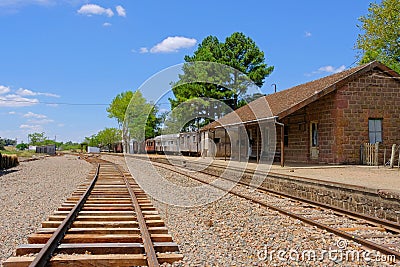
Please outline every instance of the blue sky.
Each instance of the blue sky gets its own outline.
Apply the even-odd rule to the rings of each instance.
[[[185,55],[191,55],[201,41],[208,35],[215,35],[222,41],[234,32],[239,31],[252,38],[265,54],[267,64],[275,66],[275,70],[265,81],[262,92],[271,94],[274,84],[281,90],[354,66],[357,52],[353,47],[360,31],[357,27],[359,17],[367,14],[370,1],[363,0],[351,1],[340,0],[334,1],[307,0],[303,1],[286,0],[278,1],[263,0],[255,1],[143,1],[121,0],[114,1],[46,0],[0,0],[0,122],[0,136],[26,141],[28,133],[44,131],[51,140],[57,137],[57,141],[80,141],[106,127],[117,127],[116,121],[107,117],[106,107],[118,93],[128,90],[135,90],[150,77],[165,68],[182,63]],[[165,88],[147,88],[143,93],[147,99],[155,101],[165,92]]]

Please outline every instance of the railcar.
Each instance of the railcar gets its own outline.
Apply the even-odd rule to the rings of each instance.
[[[145,147],[146,153],[169,154],[180,154],[190,156],[200,156],[200,145],[199,134],[195,132],[188,132],[186,133],[172,134],[162,135],[146,140]]]
[[[151,139],[147,139],[145,143],[145,150],[147,154],[152,154],[156,153],[156,149],[155,146],[156,142],[155,142],[154,138],[149,138]]]
[[[189,156],[199,156],[200,154],[200,135],[196,132],[188,132],[184,133],[180,133],[179,136],[179,151],[182,155]]]
[[[165,135],[161,135],[154,138],[155,144],[155,152],[159,154],[178,154],[179,152],[179,141],[178,143],[179,138],[179,134],[169,134]]]

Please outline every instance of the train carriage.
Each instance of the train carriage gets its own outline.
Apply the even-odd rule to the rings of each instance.
[[[180,154],[190,156],[200,156],[200,151],[199,134],[195,132],[187,132],[189,133],[170,134],[157,136],[157,137],[146,140],[145,147],[146,153],[169,154]]]

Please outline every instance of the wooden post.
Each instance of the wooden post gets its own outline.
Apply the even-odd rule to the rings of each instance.
[[[281,167],[284,167],[284,125],[282,125],[281,130],[281,158],[280,156],[281,163]]]
[[[384,159],[383,166],[386,166],[386,146],[384,149]]]
[[[238,126],[238,157],[240,163],[241,161],[241,126]]]
[[[376,166],[380,165],[378,163],[378,154],[379,148],[379,144],[378,141],[375,145],[375,166]]]
[[[257,124],[256,131],[256,160],[258,164],[259,162],[259,124]]]
[[[398,169],[400,169],[400,149],[399,151],[398,164]]]
[[[392,147],[392,149],[390,161],[390,168],[393,168],[395,154],[396,144],[393,144]]]
[[[224,130],[224,161],[226,161],[227,157],[226,153],[227,154],[226,144],[227,138],[227,131],[225,127]]]
[[[214,153],[213,159],[214,159],[216,158],[218,149],[216,144],[215,143],[215,137],[216,127],[213,132],[213,141],[212,143],[214,144],[213,149],[213,155]]]

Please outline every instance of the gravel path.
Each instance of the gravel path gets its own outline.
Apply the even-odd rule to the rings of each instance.
[[[92,165],[82,160],[78,160],[76,156],[67,155],[59,157],[50,157],[40,160],[28,162],[22,162],[20,166],[11,169],[5,173],[0,173],[0,208],[1,212],[0,219],[0,266],[4,260],[13,255],[16,248],[19,244],[27,243],[26,237],[40,227],[40,223],[46,219],[76,188],[80,184],[84,181],[92,167]]]
[[[172,266],[361,266],[395,266],[380,262],[375,262],[374,258],[368,262],[368,254],[364,257],[362,253],[370,251],[356,243],[343,240],[335,235],[265,208],[233,195],[225,195],[224,197],[210,204],[195,208],[183,208],[165,204],[152,199],[153,203],[159,211],[175,241],[179,244],[180,250],[184,256],[183,262],[176,263]],[[149,171],[142,162],[138,161],[134,166],[136,176]],[[177,186],[181,184],[188,178],[174,173],[166,178],[171,181],[175,178]],[[124,165],[124,158],[107,156],[107,159]],[[208,179],[202,174],[197,174],[200,179]],[[315,259],[310,253],[315,253]],[[356,255],[360,256],[358,261]],[[327,253],[331,251],[331,256]],[[246,191],[243,187],[241,190]]]

